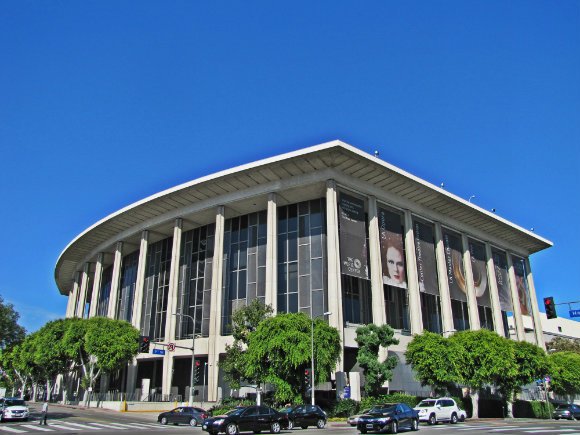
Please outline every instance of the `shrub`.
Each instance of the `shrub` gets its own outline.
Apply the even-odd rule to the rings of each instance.
[[[554,409],[553,405],[551,403],[547,404],[546,402],[542,401],[532,401],[516,400],[513,407],[514,417],[521,418],[530,418],[549,419]]]
[[[352,399],[340,399],[336,404],[331,412],[331,416],[336,417],[347,417],[351,415],[357,414],[359,407],[359,403]]]
[[[376,405],[381,405],[387,403],[404,403],[408,405],[412,408],[416,406],[419,403],[420,399],[416,396],[409,395],[401,393],[394,393],[392,394],[384,395],[377,397],[369,397],[363,398],[360,404],[360,409],[367,409],[371,408]]]

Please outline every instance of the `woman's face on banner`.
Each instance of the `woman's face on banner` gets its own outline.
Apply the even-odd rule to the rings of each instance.
[[[387,249],[386,258],[388,271],[390,278],[400,283],[404,283],[406,280],[404,266],[403,257],[401,251],[396,248],[392,246]]]

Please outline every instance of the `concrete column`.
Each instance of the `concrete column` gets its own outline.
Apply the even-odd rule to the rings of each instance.
[[[470,330],[477,330],[481,329],[477,303],[475,292],[471,255],[468,238],[464,233],[461,236],[462,241],[464,269],[466,285],[466,291],[468,302],[468,309],[470,325]]]
[[[343,344],[344,342],[344,328],[342,306],[341,273],[340,262],[338,216],[338,194],[335,180],[327,180],[326,201],[327,239],[328,273],[328,298],[329,310],[332,314],[329,317],[329,325],[338,329]],[[343,357],[336,367],[336,371],[344,371]]]
[[[213,265],[212,276],[211,300],[208,363],[208,395],[207,399],[209,402],[216,401],[218,397],[219,352],[218,343],[220,341],[221,327],[222,301],[223,263],[224,236],[225,220],[225,210],[224,206],[218,206],[216,214]]]
[[[372,307],[373,323],[379,326],[386,323],[386,317],[382,273],[382,262],[380,248],[380,235],[379,231],[377,201],[375,197],[368,197],[368,204],[369,232],[369,249],[370,259],[372,303]]]
[[[487,262],[487,271],[492,309],[495,333],[505,338],[505,333],[501,311],[499,296],[499,290],[497,284],[497,280],[495,272],[495,266],[491,247],[489,243],[485,243],[486,256]]]
[[[409,210],[405,210],[404,216],[405,236],[405,246],[407,273],[407,278],[410,313],[410,325],[412,334],[420,334],[423,330],[421,302],[416,257],[415,240],[412,215]]]
[[[137,271],[135,293],[132,312],[132,325],[141,331],[141,323],[144,289],[146,266],[149,232],[146,230],[141,233],[141,238],[139,255]]]
[[[94,274],[92,294],[89,314],[89,318],[96,316],[101,287],[102,275],[103,268],[104,254],[100,252],[97,256],[97,260],[95,266],[95,270]]]
[[[69,292],[68,297],[66,310],[65,315],[66,318],[74,317],[75,302],[74,287],[74,281],[73,283],[72,288]]]
[[[435,225],[435,239],[436,255],[439,290],[440,290],[441,305],[442,323],[444,336],[448,336],[451,331],[455,330],[453,320],[450,293],[447,274],[445,253],[445,249],[441,224],[437,222]]]
[[[79,290],[79,295],[76,313],[76,317],[83,318],[85,314],[86,299],[89,277],[90,263],[84,263],[83,270],[81,274],[81,284]]]
[[[537,297],[530,263],[529,258],[525,257],[525,266],[527,274],[526,278],[529,292],[530,292],[530,297],[532,310],[532,314],[534,325],[534,329],[536,340],[537,345],[545,350],[545,345],[543,333],[541,320],[539,314],[538,304]]]
[[[117,317],[118,294],[119,290],[121,275],[122,258],[123,242],[117,242],[114,257],[111,286],[110,294],[109,299],[109,304],[107,317],[114,319]]]
[[[525,341],[525,333],[522,316],[517,287],[514,267],[511,254],[508,251],[506,254],[507,258],[507,262],[510,288],[512,299],[514,320],[516,331],[518,341]]]
[[[80,272],[76,272],[75,275],[72,292],[72,301],[70,307],[70,311],[71,312],[67,313],[67,317],[76,317],[77,308],[79,292]],[[71,294],[69,294],[69,299],[71,296]]]
[[[165,342],[175,343],[175,328],[177,316],[172,315],[176,312],[177,306],[177,302],[179,275],[180,258],[181,252],[182,230],[183,222],[181,218],[175,220],[173,235],[173,239],[171,259],[167,305],[165,328]],[[163,361],[163,369],[162,390],[163,394],[171,394],[173,367],[174,363],[173,352],[166,352]]]
[[[275,193],[270,193],[268,198],[267,221],[267,234],[266,257],[266,288],[265,301],[266,305],[272,306],[275,314],[277,311],[277,197]]]

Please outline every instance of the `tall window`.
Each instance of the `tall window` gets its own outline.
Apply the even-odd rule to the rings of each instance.
[[[137,273],[139,255],[139,251],[135,251],[135,252],[124,257],[122,262],[121,277],[121,283],[118,296],[117,313],[117,319],[131,322],[134,297]]]
[[[325,199],[316,199],[278,208],[278,265],[277,308],[278,312],[304,312],[310,316],[321,316],[328,308],[326,277],[327,258],[326,251]]]
[[[110,293],[111,289],[112,279],[113,266],[111,265],[104,269],[102,273],[100,289],[98,302],[97,309],[97,315],[99,316],[106,317],[108,314],[108,310]]]
[[[165,325],[166,319],[170,272],[173,237],[170,237],[150,245],[148,249],[143,304],[142,331],[144,335],[150,336],[152,340],[163,340],[165,337]]]
[[[193,325],[189,317],[181,316],[177,319],[176,328],[176,339],[182,339],[191,338],[194,333],[194,325],[195,323],[195,334],[201,334],[206,337],[209,335],[209,326],[212,276],[214,245],[215,223],[183,233],[182,240],[179,275],[177,312],[189,316],[195,320]]]
[[[445,265],[450,294],[454,328],[458,331],[466,330],[470,328],[467,298],[467,288],[463,260],[461,235],[448,230],[443,230],[443,238],[445,254]]]
[[[415,219],[413,222],[415,245],[416,259],[421,302],[423,328],[429,331],[438,333],[442,333],[441,300],[439,291],[436,259],[434,241],[434,229],[432,224]]]
[[[224,232],[224,267],[222,317],[222,335],[228,335],[231,331],[231,316],[233,312],[255,299],[265,302],[267,219],[267,211],[263,211],[226,220]]]

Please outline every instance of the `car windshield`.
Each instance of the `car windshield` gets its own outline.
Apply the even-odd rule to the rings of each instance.
[[[5,406],[25,406],[25,401],[20,399],[5,399]]]
[[[387,405],[377,406],[373,408],[368,412],[371,414],[381,414],[385,413],[394,412],[396,405],[392,404],[385,404]]]
[[[562,410],[567,410],[571,407],[569,406],[571,405],[565,404],[562,405],[558,405],[557,409]]]
[[[435,406],[436,401],[434,400],[423,400],[416,406],[419,407],[431,407]]]
[[[224,414],[227,415],[238,415],[246,409],[245,407],[238,407],[240,408],[236,408]]]

